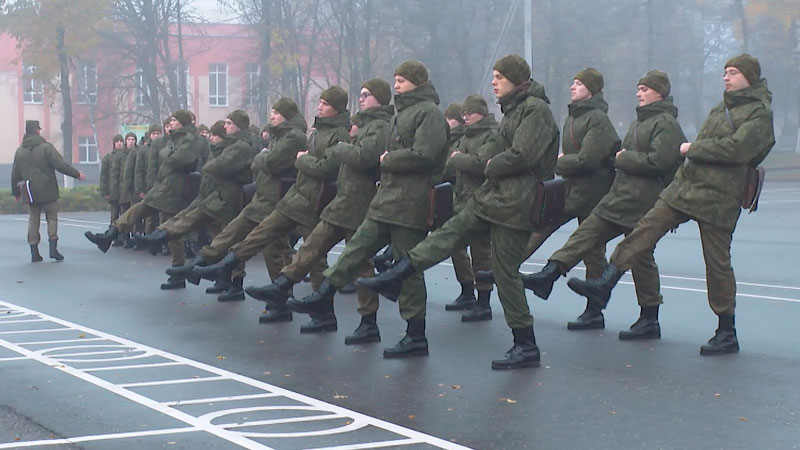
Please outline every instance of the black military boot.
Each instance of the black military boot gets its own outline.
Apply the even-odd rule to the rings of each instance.
[[[286,302],[286,306],[293,311],[305,314],[321,314],[327,308],[332,309],[333,302],[336,292],[336,288],[328,279],[324,279],[318,290],[314,292],[309,296],[304,297],[300,299],[290,298]]]
[[[205,266],[207,265],[201,255],[200,257],[186,261],[185,264],[177,266],[172,266],[165,270],[167,275],[174,276],[178,276],[185,277],[189,275],[192,271],[195,266]]]
[[[573,291],[582,296],[587,297],[587,299],[592,305],[594,309],[601,310],[605,309],[610,298],[611,292],[614,287],[625,272],[619,269],[614,265],[609,263],[605,268],[600,278],[584,280],[572,277],[568,281],[568,285]]]
[[[292,312],[284,305],[268,305],[259,317],[259,323],[264,323],[287,322],[293,320]]]
[[[143,234],[137,233],[133,235],[135,243],[147,249],[150,254],[154,256],[159,253],[168,240],[168,232],[162,229],[157,229],[149,234]]]
[[[120,247],[124,246],[124,241],[121,234],[118,234],[113,240],[111,244],[112,247]]]
[[[43,259],[39,252],[38,247],[38,245],[30,245],[31,255],[31,261],[34,262],[39,262],[43,261]]]
[[[310,313],[311,320],[300,327],[300,333],[303,334],[338,331],[337,320],[334,313],[333,297],[327,297],[319,302],[318,308],[314,311]]]
[[[57,240],[49,240],[49,257],[57,261],[62,261],[64,260],[64,256],[57,250]]]
[[[272,284],[260,287],[254,286],[249,286],[244,290],[248,295],[256,299],[277,305],[284,305],[289,298],[292,297],[294,283],[289,278],[282,274],[274,280]]]
[[[421,319],[412,319],[408,320],[406,334],[398,343],[391,347],[385,348],[383,354],[383,358],[401,358],[417,356],[426,356],[429,354],[428,343],[425,333],[425,318]]]
[[[492,270],[484,271],[478,270],[475,274],[476,281],[480,283],[495,284],[495,280],[494,275]]]
[[[377,325],[377,313],[372,313],[367,315],[362,316],[360,324],[354,331],[352,334],[345,337],[345,344],[347,345],[360,344],[374,342],[380,342],[381,340],[379,329]]]
[[[382,254],[376,255],[373,259],[373,264],[377,271],[381,273],[388,269],[391,266],[394,259],[394,254],[390,245]]]
[[[131,234],[126,234],[123,238],[124,245],[123,246],[124,249],[132,249],[135,247],[135,243],[133,239]]]
[[[490,301],[491,291],[478,291],[478,296],[477,301],[470,306],[462,315],[461,320],[463,322],[484,321],[492,319],[492,311],[490,305]]]
[[[192,270],[192,275],[204,279],[212,281],[223,280],[227,280],[231,279],[232,272],[238,261],[237,255],[233,252],[228,252],[224,258],[217,263],[205,266],[195,266]]]
[[[89,231],[85,231],[84,235],[89,241],[93,243],[104,253],[106,253],[114,240],[119,237],[119,230],[113,226],[111,226],[103,233],[93,233]]]
[[[357,284],[380,294],[392,301],[397,301],[401,289],[404,281],[414,273],[415,271],[408,256],[405,256],[385,271],[373,277],[359,277],[356,281]]]
[[[735,328],[735,317],[732,313],[725,315],[719,315],[719,324],[714,336],[709,340],[707,344],[701,346],[700,351],[700,355],[716,355],[730,353],[737,353],[739,349],[738,341]]]
[[[337,291],[342,294],[351,294],[356,292],[356,287],[355,282],[352,282]]]
[[[512,328],[514,340],[514,345],[505,355],[506,358],[492,361],[492,370],[509,370],[527,367],[540,367],[540,352],[535,341],[533,326],[528,327],[518,328]]]
[[[602,311],[593,307],[590,302],[587,301],[587,305],[583,313],[577,317],[574,321],[568,321],[567,326],[568,330],[579,330],[600,329],[604,329],[604,317]]]
[[[230,280],[216,280],[213,286],[206,288],[205,293],[210,294],[220,294],[226,291],[230,288],[231,284]]]
[[[555,281],[561,276],[565,275],[556,261],[548,261],[540,272],[529,274],[522,274],[521,277],[525,288],[533,291],[535,295],[545,300],[547,300],[552,291]]]
[[[225,292],[218,296],[217,300],[220,302],[239,301],[244,300],[245,298],[243,287],[243,277],[235,277],[230,284],[229,288]]]
[[[161,284],[160,287],[161,290],[165,290],[182,289],[186,287],[185,280],[183,277],[174,276],[170,276],[166,282]]]
[[[640,315],[637,321],[631,326],[629,330],[624,330],[619,332],[619,340],[626,340],[660,339],[661,335],[660,330],[660,326],[658,320],[658,315],[659,305],[652,307],[641,307]]]
[[[476,301],[473,284],[461,284],[462,290],[458,297],[453,301],[445,305],[445,311],[459,311],[469,309]]]

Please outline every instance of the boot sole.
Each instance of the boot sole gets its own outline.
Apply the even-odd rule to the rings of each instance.
[[[427,348],[414,350],[408,352],[400,353],[387,353],[385,350],[383,353],[383,358],[388,359],[398,359],[410,357],[421,356],[428,356],[430,351]]]
[[[328,325],[321,327],[307,328],[309,327],[300,327],[300,334],[311,334],[329,332],[334,332],[338,330],[338,324],[334,324],[332,325]]]
[[[461,321],[463,322],[467,322],[486,321],[492,320],[492,315],[490,311],[489,313],[478,315],[471,316],[467,316],[465,315],[461,317]]]
[[[448,311],[461,311],[465,310],[470,309],[471,306],[475,304],[474,300],[473,302],[470,302],[458,304],[446,304],[445,306],[445,310]]]
[[[533,368],[540,367],[540,361],[525,361],[515,364],[511,364],[497,363],[493,361],[491,366],[492,370],[511,370],[523,368]]]
[[[618,336],[619,340],[624,340],[622,341],[631,340],[639,340],[658,339],[662,338],[660,333],[650,333],[639,335],[626,335],[621,332]]]
[[[218,302],[225,302],[244,301],[245,299],[244,293],[240,295],[229,297],[225,297],[219,296],[217,299]]]
[[[604,322],[599,323],[587,324],[574,324],[571,322],[567,322],[567,329],[573,331],[589,330],[598,329],[605,329]]]
[[[293,321],[293,316],[290,314],[286,315],[278,316],[271,316],[261,315],[259,318],[259,323],[263,324],[266,323],[270,323],[289,322]]]
[[[377,342],[381,342],[381,338],[379,334],[375,336],[371,336],[362,338],[356,338],[346,337],[344,341],[345,345],[354,345],[370,343]]]
[[[257,300],[274,304],[280,305],[284,305],[288,301],[289,297],[288,295],[281,299],[268,293],[263,293],[256,289],[251,288],[247,287],[249,288],[245,288],[245,293],[251,297]]]
[[[524,288],[530,290],[538,297],[544,300],[548,300],[549,296],[552,293],[553,285],[555,283],[551,283],[549,287],[543,287],[536,285],[536,286],[523,283]]]
[[[700,355],[707,356],[711,356],[729,354],[734,354],[739,352],[739,347],[733,348],[728,348],[720,350],[704,350],[702,347],[700,350]]]
[[[185,283],[184,283],[180,285],[173,285],[169,286],[165,285],[161,285],[160,288],[162,290],[170,290],[185,289],[186,287]]]

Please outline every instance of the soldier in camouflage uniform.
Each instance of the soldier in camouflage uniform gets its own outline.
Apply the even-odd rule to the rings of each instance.
[[[149,128],[146,138],[145,143],[137,154],[134,177],[134,191],[137,198],[137,203],[143,199],[149,189],[147,182],[147,173],[149,165],[149,157],[153,143],[159,139],[162,135],[161,126],[153,123]],[[156,225],[153,216],[148,216],[144,222],[144,227],[143,232],[150,233],[154,230]]]
[[[537,367],[540,363],[540,353],[535,341],[533,323],[518,270],[524,258],[524,248],[532,230],[531,215],[537,180],[552,178],[558,151],[559,129],[548,106],[548,101],[542,85],[530,79],[531,71],[524,59],[516,55],[508,55],[498,60],[493,67],[493,89],[504,113],[495,145],[484,169],[485,182],[476,190],[470,203],[427,238],[403,255],[395,265],[375,277],[358,279],[356,283],[382,293],[391,292],[411,276],[418,275],[446,258],[469,242],[490,235],[492,251],[492,264],[497,280],[498,292],[508,325],[513,329],[514,345],[502,359],[492,361],[492,369],[514,369],[524,367]]]
[[[417,61],[405,61],[395,71],[395,106],[398,112],[392,121],[390,138],[380,158],[381,178],[377,192],[370,204],[363,222],[345,248],[334,266],[325,271],[325,280],[316,292],[300,300],[290,299],[287,303],[291,308],[302,311],[332,311],[335,292],[352,281],[363,261],[372,257],[380,249],[390,244],[396,255],[401,255],[425,238],[428,230],[428,196],[434,179],[442,173],[447,154],[447,122],[437,106],[439,98],[423,64]],[[424,277],[421,272],[411,276],[399,291],[395,291],[387,298],[398,301],[402,318],[407,321],[406,336],[395,345],[384,350],[384,358],[395,358],[428,355],[428,347],[425,335],[426,293]]]
[[[492,155],[496,139],[497,121],[489,114],[487,102],[480,95],[471,95],[463,102],[462,115],[465,122],[464,135],[452,150],[445,167],[445,175],[452,173],[454,198],[454,213],[456,214],[466,207],[475,192],[485,180],[484,171],[487,161]],[[490,297],[493,285],[485,282],[475,282],[475,272],[491,270],[491,246],[488,236],[468,243],[472,258],[468,255],[466,246],[453,253],[452,260],[456,278],[462,287],[462,292],[455,300],[444,307],[447,311],[468,310],[461,316],[464,322],[487,320],[491,319]],[[478,294],[477,300],[474,292],[477,287]]]
[[[321,93],[314,130],[308,140],[307,150],[297,153],[295,165],[298,173],[296,182],[277,204],[274,211],[269,215],[242,241],[233,246],[228,254],[219,263],[194,270],[200,276],[212,279],[226,278],[236,266],[242,266],[261,249],[290,241],[292,230],[299,228],[301,234],[306,240],[319,221],[317,210],[317,203],[320,192],[326,182],[335,181],[339,168],[339,161],[327,155],[327,151],[340,142],[349,142],[348,127],[350,114],[347,109],[348,103],[347,93],[340,86],[332,86]],[[331,313],[315,317],[301,328],[301,332],[308,333],[337,330],[336,316]],[[322,281],[322,271],[327,268],[326,254],[317,254],[307,264],[307,268],[311,275],[312,286],[316,288]]]
[[[281,180],[292,177],[295,173],[294,166],[296,155],[306,147],[306,133],[307,125],[293,100],[286,98],[282,98],[272,105],[270,116],[269,134],[271,138],[268,147],[262,147],[251,162],[251,174],[256,184],[256,191],[251,201],[242,210],[212,241],[209,245],[204,246],[200,257],[180,267],[167,269],[167,273],[172,276],[186,277],[191,280],[198,275],[191,274],[195,268],[215,263],[223,259],[232,247],[241,241],[273,211],[280,198]],[[276,279],[285,263],[285,252],[289,242],[276,240],[273,244],[264,248],[263,253],[270,278]],[[242,285],[245,274],[243,265],[237,265],[227,279],[218,276],[219,284],[227,282],[232,284],[226,293],[229,297],[237,296],[244,297]],[[263,323],[292,320],[291,312],[285,308],[271,308],[258,319]]]
[[[738,352],[739,348],[735,327],[735,304],[736,284],[730,256],[730,245],[740,213],[749,167],[756,167],[768,154],[775,143],[771,105],[771,95],[765,79],[761,78],[761,68],[757,59],[746,53],[730,59],[726,64],[723,78],[725,89],[722,102],[713,108],[701,128],[695,141],[681,144],[680,152],[687,160],[678,170],[673,181],[661,194],[654,206],[638,223],[632,232],[616,248],[607,267],[600,278],[588,280],[571,279],[568,284],[572,289],[600,307],[605,307],[619,278],[643,256],[651,252],[658,241],[671,229],[690,220],[698,223],[705,262],[709,305],[718,317],[718,327],[713,337],[700,348],[700,355],[713,355]]]
[[[118,153],[124,149],[124,138],[120,135],[115,135],[112,140],[112,151],[106,154],[101,161],[100,184],[99,188],[101,196],[107,200],[109,204],[110,218],[110,225],[119,217],[119,198],[117,190],[112,188],[112,183],[111,174],[114,161],[118,156]]]
[[[159,212],[163,223],[185,207],[189,202],[183,198],[183,188],[188,174],[196,169],[201,159],[202,149],[207,148],[208,142],[196,135],[196,129],[192,123],[192,114],[188,111],[180,109],[171,115],[169,142],[159,153],[158,158],[162,162],[159,168],[157,178],[153,188],[148,192],[143,201],[135,205],[118,219],[103,233],[84,233],[88,240],[97,245],[101,251],[106,252],[113,240],[122,234],[129,233],[137,222],[154,213]],[[184,244],[170,241],[170,250],[173,265],[184,265]]]
[[[133,204],[138,203],[141,199],[135,194],[135,173],[136,163],[140,149],[137,143],[137,137],[135,133],[129,132],[125,137],[126,148],[128,149],[128,153],[121,167],[121,204],[123,204],[125,209],[129,208]],[[134,248],[134,241],[128,237],[124,241],[124,248],[129,249]],[[141,221],[135,225],[135,231],[142,232],[144,227],[144,221]]]
[[[615,159],[616,175],[612,188],[574,232],[563,247],[552,255],[541,272],[522,276],[524,285],[543,298],[551,291],[555,281],[575,266],[586,253],[600,247],[622,234],[629,235],[638,221],[653,206],[662,190],[669,184],[682,161],[678,147],[686,139],[677,120],[678,112],[670,96],[670,81],[665,73],[653,70],[642,76],[637,85],[637,119],[631,125],[622,146]],[[640,318],[629,329],[619,333],[619,338],[624,340],[660,338],[658,311],[662,300],[658,270],[652,249],[631,266],[638,302],[641,308]],[[575,320],[567,323],[569,330],[604,329],[604,317],[601,310],[592,302],[587,302],[586,310]]]
[[[246,292],[257,299],[280,305],[284,304],[292,294],[292,286],[301,281],[319,257],[324,257],[341,240],[350,241],[358,227],[363,221],[370,203],[376,191],[375,181],[379,173],[379,158],[389,137],[389,125],[395,109],[390,105],[391,93],[388,83],[379,79],[372,79],[362,85],[359,99],[360,111],[354,119],[359,131],[353,143],[339,142],[325,153],[341,163],[337,179],[337,192],[335,198],[320,214],[320,221],[304,242],[290,264],[282,269],[281,274],[272,285],[264,287],[247,287]],[[378,305],[378,295],[364,288],[357,288],[361,324],[353,333],[345,338],[345,344],[356,344],[380,341],[380,333],[376,321]],[[370,276],[374,273],[371,261],[364,259],[357,271],[360,276]]]
[[[85,176],[65,161],[62,156],[53,146],[40,136],[41,129],[37,120],[27,120],[25,124],[25,133],[21,146],[16,150],[11,171],[11,185],[12,193],[19,201],[23,195],[28,196],[27,192],[21,192],[17,184],[23,181],[29,181],[30,196],[25,200],[29,207],[29,215],[27,239],[30,246],[32,262],[41,262],[42,258],[38,250],[41,213],[45,211],[49,243],[49,257],[61,262],[64,258],[57,250],[57,242],[58,210],[57,201],[59,197],[58,183],[55,174],[56,170],[64,174],[80,180],[85,180]]]

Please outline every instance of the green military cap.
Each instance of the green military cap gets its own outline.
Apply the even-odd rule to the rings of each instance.
[[[458,121],[463,124],[464,122],[462,117],[463,105],[460,103],[451,103],[446,109],[444,113],[445,118],[449,119],[453,119]]]
[[[499,72],[514,85],[520,85],[531,78],[531,70],[529,65],[520,55],[510,54],[501,58],[494,64],[493,69]]]
[[[414,60],[409,60],[400,64],[396,69],[394,75],[399,75],[417,86],[419,86],[425,83],[430,79],[426,68],[421,62]]]
[[[320,99],[324,100],[340,113],[347,110],[348,102],[348,94],[343,88],[334,85],[323,91],[320,95]]]
[[[281,114],[284,118],[288,120],[295,116],[299,112],[297,104],[290,98],[282,97],[276,102],[272,105],[272,109]]]
[[[214,124],[213,123],[209,130],[211,134],[219,137],[223,137],[226,135],[225,126],[225,122],[221,120],[217,120]]]
[[[472,94],[466,98],[463,104],[463,113],[477,113],[483,116],[488,116],[489,114],[487,102],[485,100],[482,96],[476,94]]]
[[[728,60],[725,65],[725,69],[730,67],[734,67],[742,73],[751,85],[759,81],[761,77],[761,67],[758,59],[746,53],[744,53]]]
[[[238,109],[233,111],[227,115],[227,119],[229,119],[238,127],[243,130],[248,129],[250,124],[250,119],[248,114],[242,110]]]
[[[596,69],[592,67],[587,67],[576,74],[573,78],[578,80],[585,85],[592,95],[599,93],[604,88],[604,82],[603,75]]]
[[[382,79],[377,78],[366,81],[361,87],[369,90],[372,95],[379,101],[381,105],[388,105],[392,99],[391,89],[388,83]]]
[[[638,81],[638,85],[643,85],[656,91],[664,98],[669,96],[671,89],[671,84],[667,74],[659,70],[650,70]]]

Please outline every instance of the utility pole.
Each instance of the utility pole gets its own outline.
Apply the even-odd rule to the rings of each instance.
[[[532,57],[533,57],[532,38],[532,0],[524,0],[524,50],[525,58],[530,67],[534,67]]]
[[[181,2],[180,0],[176,0],[178,36],[178,46],[179,58],[177,74],[177,82],[179,93],[179,97],[181,108],[187,108],[188,106],[187,83],[186,70],[183,51],[182,38],[182,23]]]

